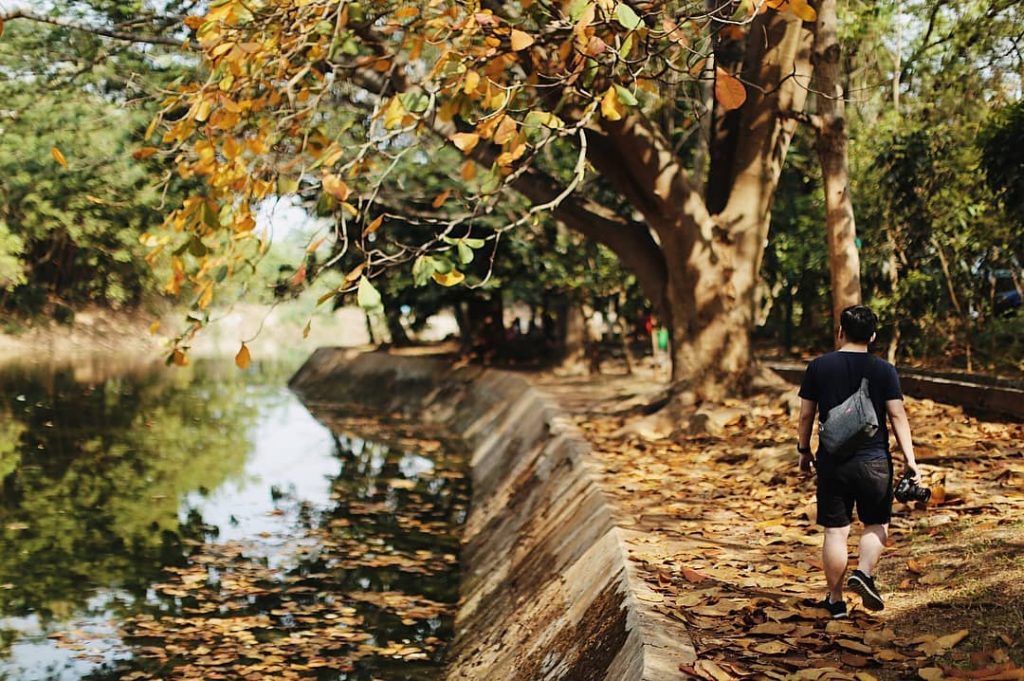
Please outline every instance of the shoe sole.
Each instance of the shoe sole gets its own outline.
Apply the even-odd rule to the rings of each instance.
[[[864,581],[855,576],[848,579],[848,584],[849,588],[860,596],[863,604],[868,609],[874,611],[880,611],[884,609],[884,603],[878,594],[874,593]]]
[[[832,619],[847,619],[848,617],[848,613],[844,612],[843,613],[837,614],[832,615]]]

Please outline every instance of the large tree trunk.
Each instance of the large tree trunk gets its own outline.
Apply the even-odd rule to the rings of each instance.
[[[714,214],[659,132],[638,114],[603,126],[602,133],[590,137],[591,162],[639,209],[657,235],[666,263],[665,304],[672,341],[672,382],[676,393],[692,393],[697,400],[719,400],[728,393],[746,390],[752,375],[751,334],[755,311],[755,290],[768,232],[771,203],[788,146],[796,124],[786,113],[803,111],[810,68],[811,34],[792,13],[771,13],[760,16],[752,24],[742,76],[749,84],[747,102],[731,115],[735,122],[713,142],[720,147],[712,154],[713,178],[706,191],[722,209]]]
[[[817,11],[817,24],[814,48],[814,69],[817,97],[816,147],[822,172],[825,199],[827,238],[830,268],[832,303],[833,335],[837,343],[840,314],[844,308],[861,303],[860,268],[859,255],[856,244],[856,229],[849,184],[847,142],[844,95],[840,80],[840,49],[836,32],[837,25],[836,0],[820,0]]]

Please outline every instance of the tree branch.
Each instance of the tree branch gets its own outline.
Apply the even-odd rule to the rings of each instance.
[[[780,118],[794,120],[809,127],[816,132],[820,132],[823,128],[823,122],[820,116],[815,114],[810,114],[804,111],[796,111],[791,110],[779,112]]]
[[[163,45],[186,49],[197,49],[196,45],[188,40],[156,35],[147,35],[121,31],[84,23],[62,17],[41,14],[25,9],[17,9],[4,13],[0,13],[0,21],[6,22],[21,19],[48,24],[118,40],[136,43],[155,44]]]

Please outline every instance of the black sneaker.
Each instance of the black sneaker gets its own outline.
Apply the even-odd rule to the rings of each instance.
[[[837,602],[832,602],[828,594],[824,599],[816,604],[816,607],[827,610],[833,619],[840,619],[847,618],[847,607],[844,599]]]
[[[858,569],[853,571],[851,575],[848,579],[847,585],[849,589],[860,595],[864,607],[873,611],[880,611],[884,609],[884,602],[875,584],[874,579]]]

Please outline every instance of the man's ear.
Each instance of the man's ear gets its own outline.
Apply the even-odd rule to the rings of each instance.
[[[877,333],[872,333],[872,334],[868,342],[868,344],[873,343],[875,340],[877,336]]]

